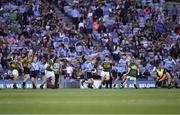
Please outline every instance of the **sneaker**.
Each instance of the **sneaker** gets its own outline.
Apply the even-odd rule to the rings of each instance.
[[[33,83],[33,89],[36,89],[36,87]]]
[[[24,82],[23,81],[22,88],[25,89],[25,87],[26,83]]]
[[[52,84],[51,89],[55,89],[57,88],[53,85]]]
[[[171,89],[171,84],[169,84],[168,87],[168,89]]]
[[[121,89],[125,87],[121,84],[120,87]]]
[[[137,89],[138,89],[136,85],[134,83],[134,87]]]
[[[85,80],[82,80],[81,85],[82,86],[84,87]]]
[[[43,89],[43,85],[41,85],[40,88]]]
[[[91,86],[88,88],[93,89],[93,87]]]
[[[116,84],[114,84],[113,87],[115,89],[117,89]]]
[[[17,88],[16,84],[13,84],[13,88],[16,89],[17,89]]]
[[[104,84],[107,82],[103,81],[102,85],[106,85]]]

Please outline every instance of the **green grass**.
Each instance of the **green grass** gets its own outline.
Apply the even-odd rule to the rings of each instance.
[[[139,90],[131,89],[104,89],[100,90],[96,89],[97,90],[81,89],[63,89],[53,90],[49,89],[39,90],[41,89],[33,90],[29,89],[25,90],[17,89],[19,90],[7,89],[2,89],[0,92],[0,114],[31,114],[81,114],[147,114],[145,113],[152,114],[180,114],[180,89],[137,89]]]

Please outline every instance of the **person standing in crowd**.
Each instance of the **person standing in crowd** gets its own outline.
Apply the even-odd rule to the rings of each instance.
[[[175,22],[177,18],[178,14],[178,10],[175,4],[174,3],[171,10],[172,20],[174,22]]]
[[[74,5],[72,12],[73,22],[75,25],[76,29],[78,29],[79,18],[79,14],[80,15],[78,10]]]
[[[74,68],[71,63],[72,62],[67,62],[67,64],[65,68],[67,69],[65,69],[66,71],[66,79],[71,79],[73,76]]]
[[[40,88],[43,89],[44,88],[44,84],[47,84],[50,79],[51,81],[51,88],[53,88],[54,90],[55,86],[55,76],[53,68],[54,64],[54,57],[55,56],[51,55],[48,57],[48,61],[45,65],[46,70],[45,71],[45,77],[42,84],[41,83]]]
[[[109,60],[109,56],[105,56],[105,58],[102,64],[101,63],[102,68],[101,75],[101,82],[99,86],[99,90],[100,89],[102,88],[102,84],[103,85],[110,80],[110,74],[112,67],[112,63],[110,59]]]

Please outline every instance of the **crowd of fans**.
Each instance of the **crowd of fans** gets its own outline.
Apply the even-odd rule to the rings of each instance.
[[[180,72],[179,60],[180,56],[179,48],[180,44],[180,22],[178,19],[178,10],[175,4],[169,8],[164,0],[149,0],[145,2],[138,0],[63,0],[0,0],[0,41],[1,73],[3,73],[9,69],[8,61],[13,59],[14,56],[17,56],[19,60],[22,60],[25,55],[30,52],[37,57],[40,71],[44,71],[43,64],[47,62],[49,55],[52,55],[56,58],[58,58],[62,65],[62,74],[67,74],[67,79],[80,77],[81,73],[81,66],[86,60],[90,60],[95,57],[100,62],[108,55],[115,66],[123,54],[134,57],[139,66],[141,74],[141,79],[154,79],[152,70],[161,61],[166,60],[170,56],[176,63],[172,72],[174,75]],[[70,18],[72,18],[73,25],[64,22],[62,18],[59,15],[59,10]],[[19,70],[21,74],[21,68]]]

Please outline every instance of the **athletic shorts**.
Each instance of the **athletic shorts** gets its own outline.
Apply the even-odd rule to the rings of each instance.
[[[110,72],[108,72],[102,71],[101,74],[102,77],[106,76],[110,76]]]
[[[30,69],[28,67],[24,67],[24,74],[30,74]]]
[[[118,76],[120,77],[124,77],[122,76],[127,72],[118,72]]]
[[[35,71],[30,71],[30,77],[37,78],[39,71],[37,70],[33,70]]]
[[[127,76],[128,79],[134,81],[136,81],[136,77],[132,76]]]
[[[46,69],[45,73],[45,77],[50,78],[51,77],[55,77],[55,75],[54,71],[47,71]]]
[[[86,76],[88,80],[89,79],[93,78],[93,74],[90,72],[86,72]]]
[[[12,71],[12,75],[19,76],[19,73],[17,69],[13,69]]]

